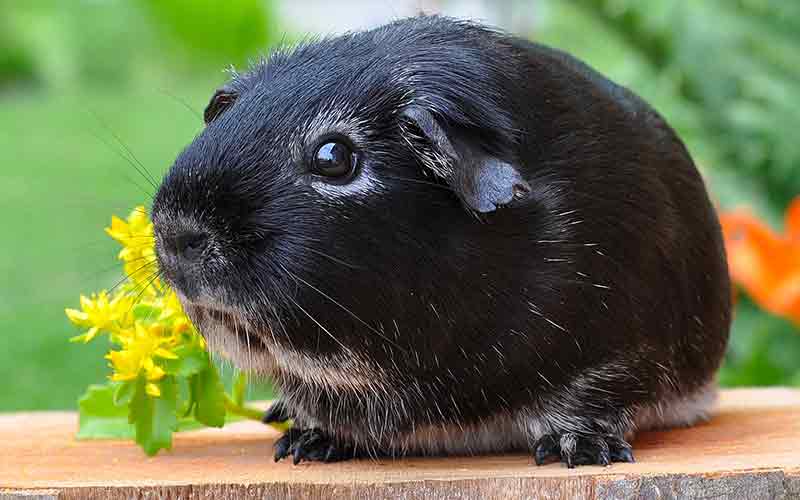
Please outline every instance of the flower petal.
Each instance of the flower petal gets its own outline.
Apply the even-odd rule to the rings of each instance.
[[[76,343],[86,343],[87,341],[86,342],[87,333],[86,333],[79,335],[69,338],[69,342]]]
[[[158,380],[164,377],[165,371],[160,367],[155,364],[152,368],[146,371],[146,376],[147,380]]]
[[[787,210],[785,216],[785,231],[787,237],[800,243],[800,195],[792,201]]]
[[[85,312],[74,309],[68,308],[65,309],[65,313],[69,320],[73,323],[79,326],[87,326],[86,323],[89,319],[89,315]]]
[[[161,392],[159,388],[156,384],[152,383],[147,383],[145,387],[145,390],[147,394],[153,397],[159,397],[161,396]]]
[[[153,354],[156,356],[166,359],[178,359],[178,356],[172,352],[163,348],[158,348],[154,350]]]
[[[93,339],[100,331],[98,327],[91,327],[86,333],[86,337],[84,340],[85,343],[87,343]]]

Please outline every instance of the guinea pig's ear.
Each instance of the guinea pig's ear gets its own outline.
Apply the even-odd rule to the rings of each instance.
[[[207,125],[210,123],[220,115],[237,99],[238,95],[236,92],[229,88],[223,87],[215,92],[204,111],[204,121]]]
[[[525,198],[532,189],[514,166],[482,151],[480,147],[474,145],[467,139],[446,131],[429,111],[419,106],[411,106],[403,110],[402,116],[419,129],[435,151],[431,154],[417,151],[423,164],[433,173],[447,182],[469,208],[482,213],[494,211],[498,206],[510,204],[513,200]]]

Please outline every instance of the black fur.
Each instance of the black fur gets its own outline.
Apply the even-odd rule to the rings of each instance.
[[[566,54],[472,24],[439,17],[417,17],[365,32],[311,42],[275,54],[225,85],[208,107],[208,125],[177,159],[156,196],[153,209],[158,256],[166,278],[180,293],[185,307],[203,332],[213,321],[250,340],[248,348],[265,353],[292,352],[361,382],[310,381],[290,370],[283,358],[264,368],[282,388],[286,411],[297,420],[295,433],[358,453],[435,453],[448,448],[444,442],[415,446],[406,437],[423,429],[471,429],[503,416],[547,420],[547,434],[601,447],[576,459],[532,434],[527,439],[538,460],[553,452],[570,464],[632,459],[622,437],[633,431],[637,409],[693,395],[711,381],[725,350],[730,320],[730,288],[719,226],[702,180],[684,146],[664,120],[643,101]],[[333,137],[349,142],[360,156],[360,169],[352,183],[340,185],[314,177],[309,166],[316,145]]]

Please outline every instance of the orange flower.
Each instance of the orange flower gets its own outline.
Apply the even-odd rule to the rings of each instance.
[[[800,196],[791,203],[785,215],[784,235],[776,232],[745,209],[739,209],[722,214],[720,218],[724,235],[729,267],[732,280],[744,289],[760,307],[774,314],[788,318],[796,324],[800,326]]]

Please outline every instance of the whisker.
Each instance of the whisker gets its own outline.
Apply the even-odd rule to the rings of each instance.
[[[448,186],[443,184],[417,179],[401,177],[389,176],[382,176],[388,179],[420,184],[427,185],[443,189],[454,193],[454,190]]]
[[[326,328],[320,323],[309,313],[299,304],[293,298],[289,297],[289,300],[302,312],[310,319],[332,339],[341,347],[347,352],[350,350],[340,341]]]
[[[161,271],[157,270],[152,276],[152,277],[142,288],[138,293],[132,303],[128,312],[129,314],[132,310],[140,300],[143,295],[146,291],[161,275]]]
[[[149,266],[155,264],[155,260],[147,263],[133,271],[130,276],[126,275],[121,279],[114,284],[108,291],[108,293],[112,293],[115,289],[127,281],[127,280],[132,279],[132,276],[137,274],[145,269]]]
[[[81,281],[96,277],[111,271],[120,267],[120,261],[116,260],[115,264],[111,266],[106,267],[102,269],[94,271],[84,276],[81,276]],[[128,262],[136,262],[151,258],[144,256],[134,259],[133,259]]]
[[[205,121],[201,113],[199,112],[187,102],[183,99],[167,90],[162,88],[158,90],[165,95],[171,98],[182,105],[188,110],[203,123]]]
[[[343,265],[352,269],[366,269],[362,266],[357,266],[344,261],[309,246],[303,245],[299,245],[304,249],[328,259],[336,263]]]
[[[87,110],[106,130],[127,153],[132,160],[137,164],[139,168],[134,167],[152,186],[153,188],[157,189],[158,185],[155,179],[131,150],[99,115],[91,110]]]
[[[384,335],[378,330],[363,320],[351,310],[318,288],[293,273],[284,267],[284,271],[294,279],[304,284],[312,289],[346,312],[352,317],[368,328],[380,337],[404,352],[406,351],[395,342]]]
[[[135,285],[132,289],[126,291],[125,296],[130,297],[136,295],[135,299],[132,301],[131,306],[125,315],[130,314],[130,313],[135,306],[139,301],[141,297],[144,293],[158,278],[160,274],[160,269],[146,276],[146,281],[137,283]]]
[[[90,130],[90,134],[108,148],[112,152],[117,155],[126,162],[133,167],[136,171],[142,175],[135,163],[133,163],[131,159],[124,155],[98,134]],[[127,180],[143,192],[148,199],[153,199],[153,193],[140,184],[126,173],[124,170],[119,173]],[[145,180],[152,184],[149,180],[145,176]],[[157,186],[153,185],[154,190]]]
[[[95,249],[102,246],[104,247],[112,244],[112,240],[105,238],[101,240],[87,241],[83,241],[80,245],[66,248],[66,250],[70,252],[74,252],[83,251],[89,249]],[[104,254],[107,249],[104,248]]]
[[[286,329],[283,321],[275,305],[267,297],[265,284],[260,276],[257,276],[258,283],[257,292],[263,299],[265,304],[269,307],[271,313],[276,322],[283,333],[284,337],[289,343],[291,348],[294,349],[294,344]],[[270,280],[271,285],[270,289],[274,289],[281,295],[280,299],[287,303],[288,296],[284,291]],[[272,322],[270,321],[268,326],[273,343],[277,346],[278,342],[272,327]],[[259,315],[253,306],[251,306],[252,312],[256,317]]]

